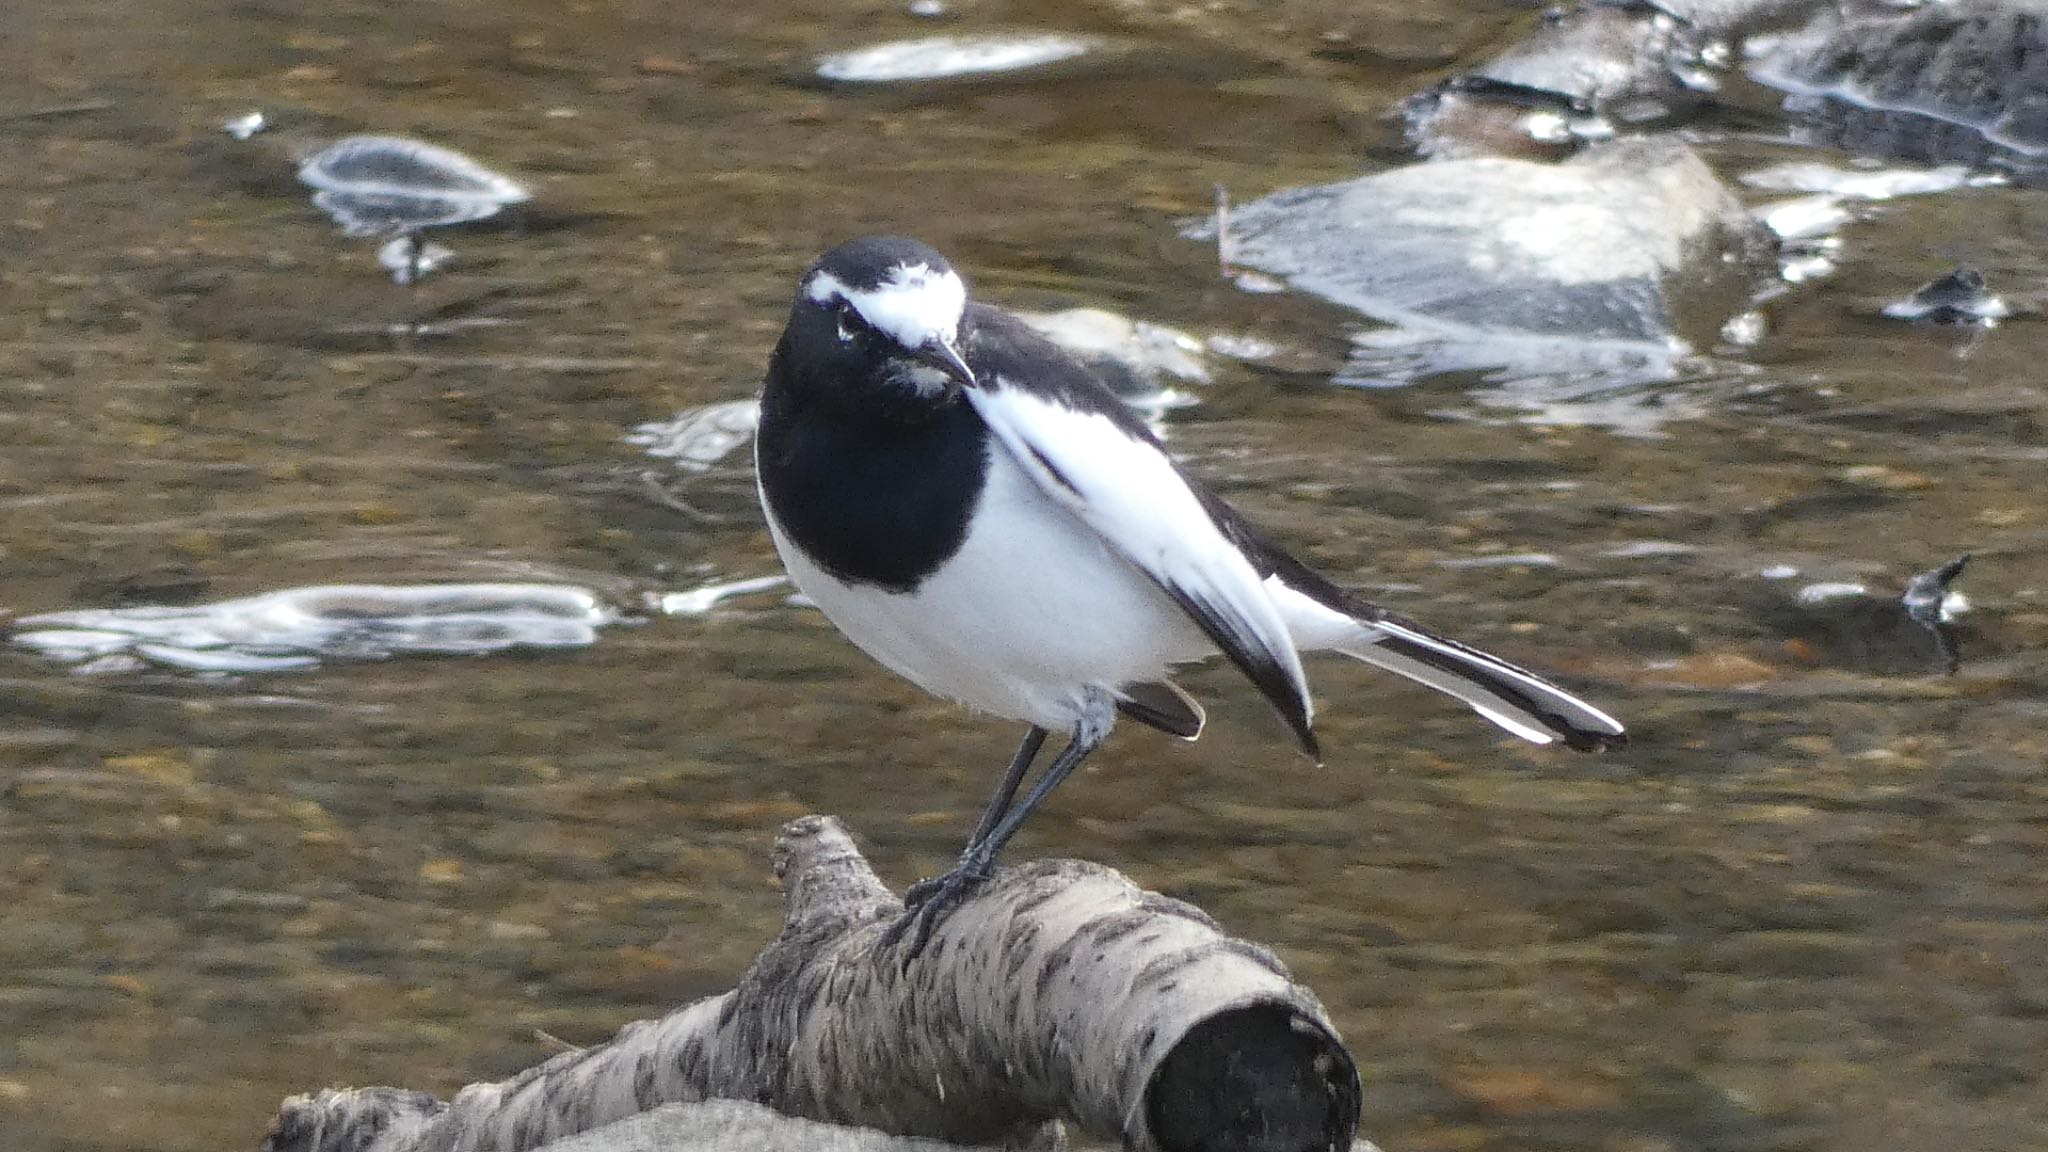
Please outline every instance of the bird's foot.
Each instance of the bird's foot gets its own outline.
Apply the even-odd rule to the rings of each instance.
[[[905,893],[903,914],[885,931],[881,939],[881,947],[892,947],[907,935],[912,941],[902,957],[906,966],[923,952],[938,925],[991,875],[990,861],[969,855],[948,872],[916,882]]]

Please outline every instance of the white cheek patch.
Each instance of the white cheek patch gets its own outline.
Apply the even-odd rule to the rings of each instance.
[[[805,287],[808,298],[826,304],[837,298],[847,301],[869,324],[909,350],[934,339],[950,344],[955,340],[967,297],[962,280],[952,271],[935,271],[923,263],[896,266],[879,286],[865,290],[849,287],[828,272],[817,272]],[[842,325],[842,340],[847,337]]]

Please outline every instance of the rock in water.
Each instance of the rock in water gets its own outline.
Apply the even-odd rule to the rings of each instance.
[[[2036,170],[2048,156],[2048,26],[2034,0],[1953,0],[1905,7],[1846,5],[1802,31],[1752,46],[1752,71],[1762,82],[1796,93],[1788,107],[1815,120],[1846,148],[1935,162],[1991,163]]]
[[[1991,291],[1983,274],[1973,267],[1962,266],[1921,286],[1905,297],[1884,305],[1882,314],[1891,318],[1932,324],[1993,326],[2012,314],[2012,309],[2001,297]]]
[[[1598,145],[1559,165],[1500,158],[1460,159],[1414,165],[1338,184],[1287,190],[1231,211],[1233,260],[1382,322],[1442,334],[1646,345],[1677,352],[1713,339],[1724,322],[1744,309],[1775,271],[1770,239],[1692,150],[1674,140],[1626,139]]]
[[[1652,2],[1587,1],[1552,9],[1526,36],[1496,56],[1413,97],[1404,106],[1410,143],[1430,156],[1497,155],[1555,157],[1583,143],[1688,117],[1719,90],[1737,45],[1750,37],[1795,27],[1832,5],[1832,0],[1656,0]]]
[[[851,84],[879,84],[919,82],[1029,70],[1072,60],[1100,46],[1090,38],[1053,33],[970,36],[939,36],[878,44],[825,57],[819,61],[815,73],[822,80]]]
[[[523,186],[459,153],[420,141],[397,137],[364,135],[347,137],[302,160],[298,179],[315,190],[314,201],[351,235],[394,234],[485,219],[509,205],[526,201],[530,195]]]

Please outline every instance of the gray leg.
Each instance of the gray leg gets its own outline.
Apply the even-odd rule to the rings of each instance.
[[[993,802],[974,838],[955,867],[942,875],[918,882],[905,895],[905,914],[885,932],[880,943],[889,947],[915,926],[916,934],[903,959],[906,964],[920,955],[937,924],[967,895],[968,891],[989,876],[996,856],[1041,803],[1075,768],[1107,738],[1109,724],[1085,722],[1077,726],[1072,738],[1020,802],[1011,808],[1008,803],[1047,733],[1035,727],[1028,736],[996,797],[1004,810],[990,824],[998,808]]]
[[[995,857],[1042,802],[1090,754],[1098,748],[1106,736],[1106,732],[1093,733],[1080,728],[1021,801],[1007,811],[991,830],[970,847],[969,854],[962,864],[973,862],[980,877],[986,877]]]
[[[1039,753],[1048,734],[1043,728],[1032,726],[1017,751],[1001,783],[988,804],[966,846],[965,854],[972,853],[987,837],[1008,810],[1027,771]]]

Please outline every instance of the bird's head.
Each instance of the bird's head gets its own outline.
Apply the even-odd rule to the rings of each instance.
[[[929,400],[953,395],[975,381],[959,345],[967,292],[961,279],[939,252],[913,239],[881,236],[851,240],[826,252],[802,279],[792,313],[790,332],[794,353],[837,379],[863,382]]]

